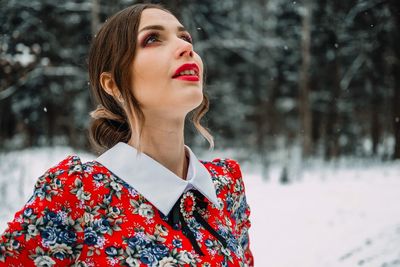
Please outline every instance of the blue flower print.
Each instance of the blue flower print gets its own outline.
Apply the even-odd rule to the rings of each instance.
[[[20,242],[18,240],[14,240],[13,239],[12,244],[13,249],[18,249],[20,246]]]
[[[93,231],[92,227],[89,227],[84,230],[84,242],[89,245],[94,245],[96,244],[98,239],[97,235],[95,231]]]
[[[135,236],[128,239],[128,246],[132,249],[136,249],[137,245],[139,247],[144,247],[150,243],[142,237],[138,235],[135,235]]]
[[[104,218],[102,219],[96,220],[93,225],[93,228],[97,231],[98,231],[103,234],[107,233],[110,228],[110,224],[108,220]]]
[[[32,215],[33,211],[33,209],[32,208],[28,208],[26,209],[25,209],[23,213],[24,217],[30,217]]]
[[[168,247],[162,244],[156,244],[152,249],[153,254],[155,255],[158,260],[160,260],[165,257],[169,255],[169,251]]]
[[[205,245],[208,247],[212,247],[213,245],[213,244],[212,240],[208,239],[205,241]]]
[[[77,241],[77,237],[75,231],[71,228],[73,227],[67,226],[66,229],[63,230],[58,233],[58,240],[57,238],[58,243],[64,243],[68,245],[71,245]]]
[[[109,256],[113,257],[118,255],[118,251],[116,247],[114,246],[109,246],[111,247],[108,247],[105,249],[105,253]]]
[[[48,213],[47,211],[44,217],[44,223],[52,222],[53,224],[57,225],[61,223],[62,221],[62,220],[61,216],[56,213],[52,211],[48,211]]]
[[[57,235],[56,228],[51,226],[47,227],[41,231],[41,236],[43,240],[43,243],[47,245],[48,246],[56,244],[57,240]]]
[[[145,249],[140,252],[140,260],[145,264],[151,266],[156,264],[157,260],[155,256],[152,252],[151,249]]]
[[[175,248],[182,248],[182,241],[178,239],[173,239],[172,243]]]
[[[93,177],[94,180],[97,181],[102,181],[104,179],[104,175],[100,173],[96,174],[94,174]]]

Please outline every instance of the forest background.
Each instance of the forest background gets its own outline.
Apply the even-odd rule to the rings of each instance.
[[[293,158],[321,158],[329,162],[342,157],[371,158],[389,162],[400,157],[400,2],[395,0],[357,0],[337,1],[315,0],[291,1],[269,0],[201,0],[167,0],[160,3],[175,12],[194,38],[194,49],[202,56],[207,72],[207,83],[205,91],[211,99],[210,111],[203,121],[215,137],[216,149],[232,148],[241,151],[237,159],[257,161],[267,169],[274,161]],[[55,0],[0,0],[0,151],[6,151],[45,146],[64,145],[91,152],[88,139],[89,112],[96,108],[89,90],[86,60],[89,44],[98,28],[110,15],[131,4],[151,1],[103,0],[77,0],[73,1]],[[207,149],[207,142],[197,134],[192,124],[187,124],[186,141],[189,145]]]
[[[194,38],[194,49],[202,56],[207,74],[205,92],[211,99],[210,109],[203,122],[215,137],[215,151],[207,151],[208,145],[190,123],[186,124],[185,141],[201,159],[209,160],[218,157],[234,158],[240,162],[246,187],[246,196],[251,209],[250,243],[256,266],[304,267],[338,266],[343,267],[366,266],[400,267],[400,223],[399,219],[400,167],[400,0],[348,0],[338,1],[316,0],[289,1],[273,0],[167,0],[160,2],[176,14]],[[95,157],[88,141],[89,112],[96,108],[89,90],[87,67],[87,55],[90,42],[99,27],[110,15],[131,4],[151,1],[101,0],[0,0],[0,174],[0,234],[31,195],[37,178],[68,155],[77,154],[84,162]]]

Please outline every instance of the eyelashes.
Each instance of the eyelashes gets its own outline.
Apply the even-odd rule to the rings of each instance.
[[[144,39],[142,45],[142,47],[144,47],[151,43],[154,43],[152,42],[148,42],[152,40],[156,41],[159,40],[160,35],[157,33],[151,33],[147,35]]]
[[[142,47],[146,47],[148,45],[154,43],[152,42],[156,42],[160,41],[160,34],[157,32],[151,32],[144,38],[142,43]],[[193,44],[193,40],[191,36],[189,34],[185,33],[184,33],[179,37],[192,44]]]
[[[187,41],[192,44],[193,44],[193,40],[191,36],[188,34],[183,34],[181,37],[185,38],[186,40]]]

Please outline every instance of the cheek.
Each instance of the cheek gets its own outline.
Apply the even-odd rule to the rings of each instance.
[[[151,108],[161,106],[163,102],[167,102],[168,96],[166,88],[168,88],[168,75],[166,71],[165,72],[166,67],[159,64],[152,64],[148,62],[144,62],[138,67],[134,68],[131,83],[131,87],[134,95],[143,108]]]
[[[133,75],[134,73],[133,79],[139,83],[145,83],[149,82],[150,83],[155,80],[149,79],[150,78],[155,78],[159,77],[164,68],[162,65],[162,60],[158,57],[151,53],[147,53],[139,56],[135,59],[135,63],[133,65]]]

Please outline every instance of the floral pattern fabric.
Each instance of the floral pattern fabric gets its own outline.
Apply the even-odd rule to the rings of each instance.
[[[245,189],[239,164],[233,159],[215,159],[211,161],[200,161],[210,172],[221,206],[219,210],[211,201],[202,215],[213,229],[227,241],[226,248],[193,217],[187,217],[187,224],[205,255],[201,256],[194,250],[192,245],[180,229],[174,229],[166,222],[167,218],[160,211],[120,177],[116,176],[105,167],[96,161],[82,163],[78,156],[70,155],[44,173],[36,182],[33,195],[21,210],[17,212],[5,231],[0,237],[0,266],[173,266],[254,266],[253,256],[250,249],[248,230],[251,225],[249,218],[250,210],[246,200]]]

